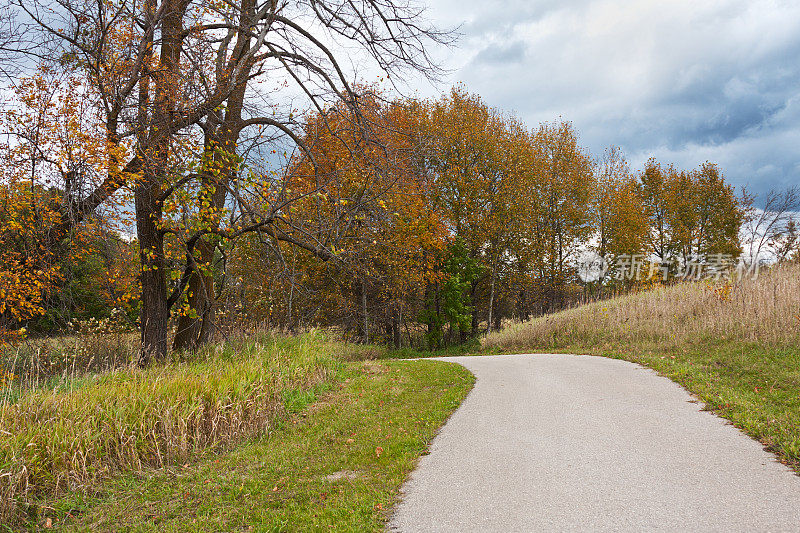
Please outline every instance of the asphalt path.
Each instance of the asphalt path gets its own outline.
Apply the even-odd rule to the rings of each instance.
[[[408,532],[661,531],[800,531],[800,477],[725,420],[701,409],[701,405],[680,386],[648,369],[623,361],[587,356],[532,354],[522,355],[442,358],[465,366],[477,376],[476,386],[442,429],[402,490],[402,498],[388,526],[388,531]]]

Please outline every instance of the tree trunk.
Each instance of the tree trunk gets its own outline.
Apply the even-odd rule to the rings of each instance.
[[[161,30],[161,40],[160,67],[154,77],[154,96],[150,128],[146,137],[140,136],[138,147],[143,164],[143,172],[134,192],[141,267],[142,306],[141,319],[141,346],[137,361],[140,367],[146,366],[154,360],[162,360],[167,356],[169,311],[165,270],[163,222],[162,185],[169,158],[171,138],[166,126],[171,121],[176,105],[180,75],[180,58],[182,42],[182,19],[187,5],[180,0],[172,0],[167,7]],[[149,83],[144,80],[140,88],[139,117],[141,123],[145,122],[149,100]]]
[[[478,280],[476,280],[471,283],[469,296],[472,309],[471,314],[471,337],[477,337],[478,331],[478,316],[477,293]],[[465,332],[462,332],[460,342],[465,342],[467,337],[463,336]]]
[[[401,319],[399,314],[393,317],[393,335],[394,347],[398,350],[401,346]]]
[[[218,229],[220,225],[218,214],[224,210],[227,193],[227,187],[239,171],[233,157],[236,153],[237,145],[242,125],[242,114],[247,83],[238,83],[226,100],[224,119],[206,123],[207,131],[204,146],[204,159],[211,162],[202,172],[200,197],[207,201],[210,207],[202,218],[202,223],[210,229]],[[216,328],[215,318],[216,310],[212,264],[215,246],[208,238],[200,238],[197,246],[201,253],[199,264],[203,266],[202,272],[193,271],[188,286],[190,308],[194,310],[193,316],[181,316],[173,348],[193,350],[210,341]],[[237,34],[237,41],[232,53],[233,57],[243,57],[251,48],[252,37],[244,24]],[[251,0],[242,0],[240,16],[243,20],[254,17],[255,2]],[[252,63],[244,63],[242,79],[248,78],[252,68]],[[289,309],[289,327],[292,328],[290,300]]]
[[[167,291],[165,275],[164,247],[163,235],[159,228],[161,213],[160,207],[154,200],[154,189],[147,182],[136,188],[135,195],[137,230],[140,252],[142,300],[141,325],[141,345],[137,360],[138,367],[146,367],[151,361],[165,359],[167,352],[168,324],[169,312],[167,305]]]
[[[213,275],[210,270],[214,252],[213,245],[204,240],[199,240],[197,246],[200,253],[198,264],[209,271],[205,272],[194,270],[191,275],[187,288],[188,292],[188,304],[190,309],[194,310],[194,316],[182,315],[179,318],[172,350],[179,351],[193,351],[211,340],[214,334],[216,303],[214,297],[214,284]]]
[[[491,333],[493,326],[493,311],[495,292],[497,263],[496,261],[492,268],[492,273],[490,285],[490,294],[488,310],[487,333]]]
[[[369,343],[370,334],[369,333],[369,320],[367,302],[367,285],[365,280],[362,280],[361,287],[361,300],[363,319],[363,341],[365,344]]]
[[[526,291],[523,287],[518,293],[517,300],[517,310],[519,321],[522,322],[526,321],[528,319],[529,315],[527,311],[527,302],[526,304],[527,296]]]

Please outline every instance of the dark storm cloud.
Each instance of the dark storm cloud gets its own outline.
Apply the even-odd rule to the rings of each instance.
[[[800,182],[800,18],[800,2],[756,0],[660,1],[595,0],[525,1],[429,0],[432,14],[444,25],[461,24],[461,48],[447,59],[454,73],[451,81],[464,81],[470,90],[480,93],[490,104],[516,113],[531,126],[560,117],[574,121],[584,144],[597,154],[611,144],[622,146],[636,166],[652,155],[691,169],[708,159],[720,163],[731,181],[758,191]]]

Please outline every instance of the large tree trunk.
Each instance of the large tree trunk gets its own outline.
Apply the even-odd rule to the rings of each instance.
[[[146,138],[140,138],[139,148],[143,165],[143,172],[134,193],[141,266],[142,305],[141,320],[141,346],[137,361],[141,368],[154,361],[166,358],[168,347],[168,328],[169,310],[165,270],[163,221],[162,186],[168,163],[171,139],[167,126],[171,122],[176,106],[180,74],[180,57],[182,41],[182,20],[186,5],[182,0],[171,0],[162,23],[161,36],[160,70],[152,77],[155,81],[153,94],[152,125]],[[149,80],[143,79],[140,88],[140,123],[146,122],[146,110],[149,103]]]
[[[203,156],[212,163],[203,172],[200,195],[209,202],[211,216],[205,217],[201,223],[211,229],[218,230],[220,222],[217,215],[224,209],[228,186],[238,172],[237,165],[233,161],[242,125],[242,114],[247,83],[239,83],[227,98],[224,118],[213,123],[213,117],[209,118]],[[200,255],[199,263],[203,267],[199,273],[196,268],[192,273],[187,288],[189,292],[188,303],[193,312],[191,316],[183,315],[179,318],[178,329],[173,346],[174,350],[194,350],[212,339],[215,329],[216,303],[214,295],[214,284],[212,264],[215,246],[207,239],[201,238],[197,245]],[[251,36],[243,23],[233,53],[233,57],[243,57],[251,48]],[[240,15],[243,19],[254,17],[255,0],[241,0]],[[242,79],[247,80],[252,67],[252,61],[244,64]],[[288,321],[291,325],[291,304]]]
[[[165,275],[164,246],[163,234],[159,228],[161,217],[160,207],[154,198],[157,191],[152,184],[152,177],[135,190],[135,200],[137,216],[137,229],[140,252],[142,297],[141,328],[141,346],[136,363],[141,367],[147,366],[152,360],[160,360],[166,357],[168,344],[168,325],[169,311],[167,307],[167,291]]]
[[[189,307],[192,315],[182,314],[179,319],[173,349],[193,351],[213,338],[215,327],[216,303],[215,298],[213,264],[215,245],[210,239],[201,238],[197,241],[196,249],[199,253],[196,259],[197,266],[186,265],[193,270],[187,286]],[[217,143],[216,139],[207,139],[205,151],[213,154],[211,167],[205,171],[201,181],[202,187],[200,194],[210,206],[210,216],[203,217],[202,224],[213,230],[220,228],[218,214],[223,211],[227,190],[227,184],[236,170],[227,165],[226,156],[219,151],[219,144],[225,148],[225,153],[233,154],[235,150],[235,141],[231,139],[232,133],[228,130],[222,143]]]

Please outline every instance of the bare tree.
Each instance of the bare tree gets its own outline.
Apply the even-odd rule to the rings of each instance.
[[[782,240],[792,224],[792,217],[800,206],[800,190],[795,186],[782,191],[771,190],[764,198],[763,207],[757,207],[755,196],[743,191],[740,201],[745,211],[744,222],[742,226],[743,240],[747,249],[745,260],[751,262],[765,261],[769,257],[779,258]]]
[[[211,263],[219,243],[249,232],[261,232],[267,240],[290,242],[324,258],[331,256],[331,220],[314,228],[295,226],[286,215],[297,198],[280,176],[262,177],[260,191],[246,187],[242,161],[242,140],[270,139],[279,152],[289,145],[310,156],[307,143],[314,141],[302,133],[299,110],[293,99],[285,98],[288,86],[302,103],[324,115],[336,101],[344,101],[362,134],[360,142],[371,143],[370,127],[358,112],[362,96],[342,60],[353,56],[340,52],[339,44],[355,45],[365,58],[393,80],[414,70],[434,79],[439,72],[427,52],[428,45],[450,43],[453,35],[426,25],[421,8],[404,0],[243,0],[224,2],[201,0],[124,0],[117,2],[78,0],[13,0],[17,39],[2,51],[10,54],[5,64],[45,61],[84,76],[95,100],[99,123],[105,129],[110,160],[106,174],[89,193],[64,205],[61,220],[49,230],[50,240],[59,240],[124,186],[133,190],[141,265],[142,305],[140,366],[167,354],[168,319],[188,290],[192,312],[180,320],[176,348],[191,347],[207,339],[213,325],[214,303]],[[185,258],[176,282],[168,280],[165,241],[183,247]],[[335,186],[335,176],[318,175],[317,190]],[[281,87],[277,92],[264,89],[261,82]],[[357,203],[344,214],[351,217]],[[179,209],[193,203],[196,209]]]

